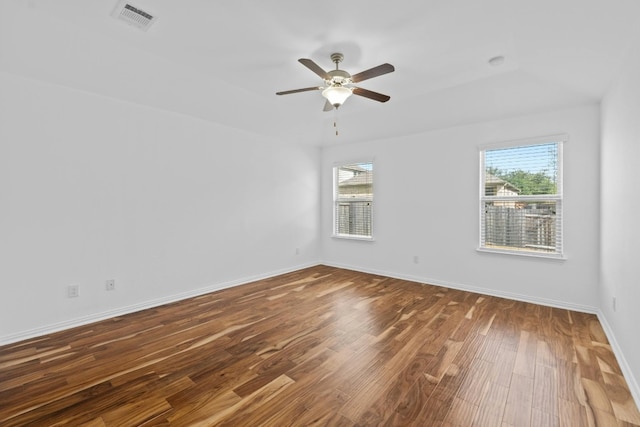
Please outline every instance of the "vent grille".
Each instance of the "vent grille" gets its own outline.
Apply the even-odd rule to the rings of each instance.
[[[112,16],[117,19],[142,30],[145,31],[155,22],[156,18],[151,14],[141,9],[126,2],[120,2],[116,8]]]

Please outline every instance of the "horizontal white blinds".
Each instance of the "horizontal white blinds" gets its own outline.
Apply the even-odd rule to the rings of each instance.
[[[506,195],[516,193],[521,196],[526,195],[546,195],[558,193],[558,143],[552,143],[487,150],[485,152],[485,196],[495,196],[501,194],[493,194],[491,190],[502,189]]]
[[[338,236],[372,237],[372,215],[373,193],[373,163],[353,163],[334,167],[334,234]]]
[[[562,206],[561,183],[561,142],[549,142],[533,145],[524,145],[495,149],[487,149],[481,152],[482,166],[481,193],[481,247],[499,250],[558,254],[562,254]]]

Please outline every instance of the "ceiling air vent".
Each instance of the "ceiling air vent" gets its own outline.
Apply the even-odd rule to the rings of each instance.
[[[151,14],[127,2],[120,2],[117,6],[112,15],[115,18],[126,23],[145,31],[155,22],[156,18]]]

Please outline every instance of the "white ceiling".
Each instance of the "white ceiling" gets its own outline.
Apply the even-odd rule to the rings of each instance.
[[[640,0],[461,0],[391,1],[223,0],[129,0],[131,4],[157,16],[157,21],[146,33],[110,17],[118,0],[0,0],[0,70],[144,105],[185,114],[281,140],[307,144],[331,144],[367,140],[599,101],[617,72],[628,48],[639,35]],[[276,97],[274,92],[322,84],[321,79],[296,61],[301,57],[310,58],[327,70],[333,68],[329,55],[336,50],[346,55],[341,67],[353,74],[386,62],[395,65],[396,72],[362,82],[359,86],[392,96],[385,105],[354,95],[337,112],[341,134],[336,139],[332,125],[335,114],[322,112],[324,100],[318,91]],[[492,68],[487,61],[498,54],[507,58],[502,66]]]

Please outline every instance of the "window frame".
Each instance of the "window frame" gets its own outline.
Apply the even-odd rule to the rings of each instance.
[[[333,179],[332,188],[332,209],[333,213],[332,238],[351,240],[370,241],[374,241],[374,205],[375,171],[375,162],[371,159],[369,160],[349,161],[337,162],[332,165],[332,175]],[[371,197],[354,197],[346,199],[338,197],[338,187],[339,181],[338,174],[339,168],[347,166],[359,165],[361,164],[367,164],[371,165],[372,176],[371,181],[372,188]],[[351,202],[369,202],[370,206],[369,215],[370,235],[347,234],[338,232],[338,208],[340,203]]]
[[[554,259],[565,260],[564,249],[564,218],[565,214],[563,180],[564,146],[569,140],[568,135],[563,134],[539,137],[479,145],[479,217],[478,244],[477,251],[482,252]],[[514,148],[548,144],[557,143],[557,167],[556,194],[543,195],[495,196],[485,196],[485,153],[490,150]],[[485,241],[485,202],[542,202],[544,201],[554,201],[556,208],[555,231],[556,239],[554,252],[546,252],[523,248],[508,249],[486,246]]]

